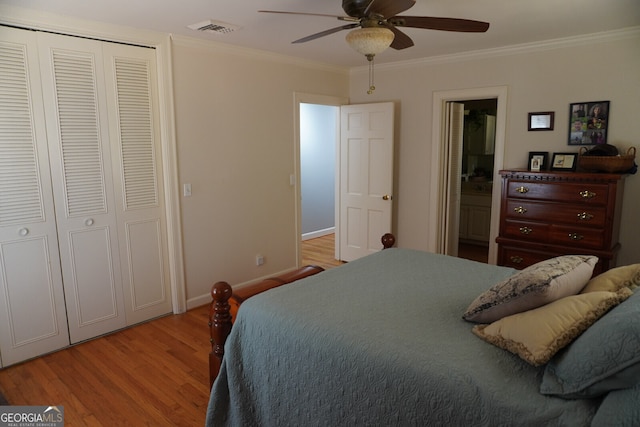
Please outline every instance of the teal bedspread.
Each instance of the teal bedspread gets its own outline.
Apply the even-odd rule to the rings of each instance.
[[[587,426],[595,413],[600,400],[566,400],[542,395],[538,392],[543,369],[530,366],[516,356],[482,341],[470,332],[473,325],[461,319],[462,313],[479,293],[512,274],[513,270],[446,256],[405,249],[389,249],[251,298],[242,305],[226,346],[222,369],[212,389],[206,424],[212,426],[488,426]]]

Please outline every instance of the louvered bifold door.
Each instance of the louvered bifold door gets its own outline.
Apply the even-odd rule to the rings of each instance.
[[[39,40],[47,130],[50,151],[52,180],[54,188],[59,241],[70,336],[74,343],[106,333],[126,326],[123,297],[115,203],[113,187],[111,156],[102,54],[102,42],[47,34],[38,34]]]
[[[66,346],[69,342],[58,247],[54,207],[49,172],[47,145],[35,33],[7,28],[0,28],[0,356],[4,367]]]
[[[167,250],[163,201],[161,152],[160,146],[156,75],[155,67],[156,61],[154,49],[114,44],[104,44],[106,86],[114,89],[108,91],[111,144],[114,162],[114,185],[118,196],[116,202],[125,305],[128,325],[172,312],[168,275]]]

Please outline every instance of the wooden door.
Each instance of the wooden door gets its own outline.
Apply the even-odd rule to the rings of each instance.
[[[394,104],[389,103],[350,105],[341,107],[340,168],[340,197],[338,237],[340,243],[339,258],[344,261],[351,261],[382,249],[380,239],[383,234],[391,232],[392,220],[393,161],[394,133],[393,121],[394,117]]]

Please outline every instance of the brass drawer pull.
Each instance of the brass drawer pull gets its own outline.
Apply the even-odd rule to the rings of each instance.
[[[597,193],[586,190],[579,192],[580,196],[585,199],[590,199],[596,196],[596,194]]]
[[[586,212],[582,212],[577,215],[579,220],[591,220],[594,216],[595,215]]]
[[[527,227],[520,227],[519,230],[521,233],[526,235],[530,234],[533,230],[531,228]]]
[[[514,212],[521,214],[523,214],[527,212],[527,209],[521,206],[514,208]]]
[[[523,194],[527,193],[530,190],[526,187],[522,186],[516,188],[516,192]]]
[[[569,236],[570,239],[575,240],[581,240],[585,237],[584,236],[576,233],[570,233]]]
[[[510,259],[510,261],[516,264],[518,264],[522,263],[524,259],[522,257],[518,256],[511,256]]]

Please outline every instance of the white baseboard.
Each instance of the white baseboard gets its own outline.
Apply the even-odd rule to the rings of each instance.
[[[303,233],[301,239],[303,241],[307,240],[324,236],[335,233],[335,227],[332,227],[324,229],[315,231],[307,233]]]

